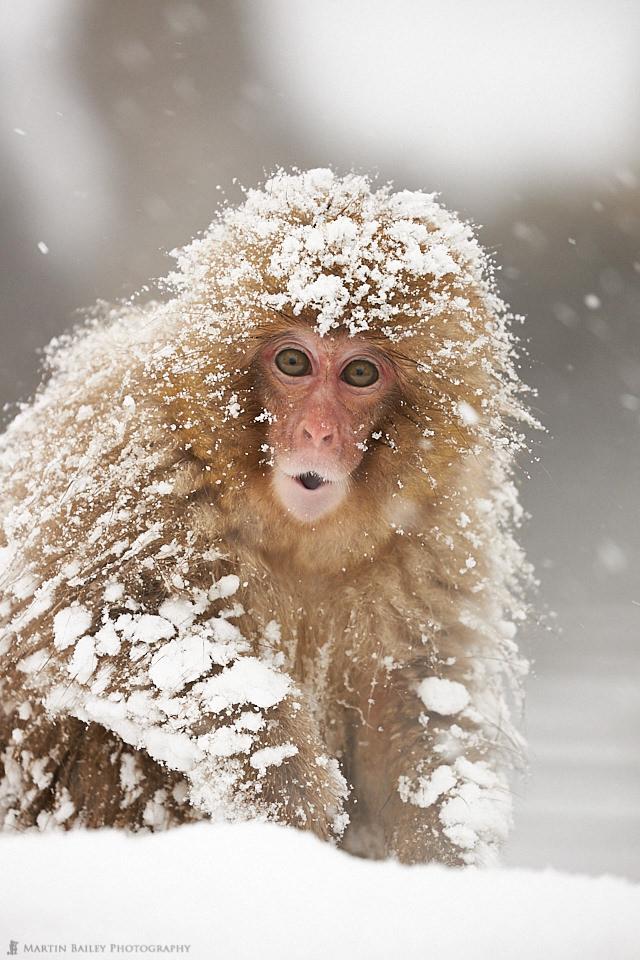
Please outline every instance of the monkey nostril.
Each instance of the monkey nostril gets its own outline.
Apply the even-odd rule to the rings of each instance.
[[[333,439],[333,430],[322,426],[317,428],[304,426],[302,430],[302,435],[305,442],[311,443],[315,446],[327,445],[331,443]]]

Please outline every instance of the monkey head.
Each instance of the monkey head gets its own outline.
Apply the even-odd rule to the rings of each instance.
[[[267,433],[273,452],[272,486],[280,503],[299,521],[312,521],[336,508],[347,495],[353,473],[361,462],[371,435],[394,392],[396,377],[392,366],[382,351],[357,338],[321,336],[311,329],[301,326],[270,338],[260,351],[258,381],[263,392],[265,408],[271,412]]]
[[[399,503],[424,502],[446,486],[446,474],[463,458],[496,443],[517,388],[504,307],[494,292],[490,269],[469,227],[439,205],[431,195],[373,188],[368,178],[352,175],[341,178],[326,169],[297,174],[279,173],[260,190],[249,191],[243,207],[225,210],[205,235],[177,254],[181,272],[172,276],[180,294],[171,308],[181,316],[176,338],[161,376],[167,386],[174,425],[190,451],[215,478],[217,500],[259,497],[262,511],[269,498],[292,522],[307,524],[355,509],[363,516],[357,501],[375,505],[373,513],[397,514]]]

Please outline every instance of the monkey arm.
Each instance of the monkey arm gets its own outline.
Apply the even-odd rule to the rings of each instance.
[[[431,667],[422,681],[416,679],[422,672],[414,667],[394,670],[374,685],[366,682],[360,687],[371,693],[360,707],[361,721],[353,731],[352,765],[348,772],[356,793],[364,799],[352,818],[357,829],[382,833],[384,849],[406,862],[424,862],[433,859],[453,865],[468,863],[483,864],[494,862],[511,824],[511,805],[507,771],[513,763],[500,736],[473,702],[467,687],[456,681],[434,676]],[[493,706],[506,711],[504,703]]]
[[[34,772],[46,773],[47,785],[63,775],[55,766],[83,765],[82,782],[100,781],[92,767],[105,762],[106,740],[95,732],[98,727],[133,749],[143,766],[156,765],[187,783],[191,813],[179,815],[184,820],[199,812],[214,819],[273,819],[293,823],[326,838],[342,832],[341,806],[347,788],[334,760],[329,760],[306,701],[291,679],[275,665],[253,655],[257,640],[240,605],[228,602],[240,583],[234,575],[220,576],[201,600],[213,609],[197,610],[198,604],[174,596],[160,603],[153,614],[138,603],[130,605],[134,612],[106,605],[97,624],[86,595],[40,620],[36,644],[22,642],[19,631],[29,619],[29,606],[14,619],[13,642],[7,660],[6,676],[16,681],[12,689],[5,680],[4,700],[7,705],[4,764],[29,783],[39,813],[47,809],[41,791],[33,791]],[[77,810],[65,822],[96,815],[97,798],[79,797],[88,810]],[[123,822],[123,811],[114,807],[112,795],[106,822]],[[67,744],[60,756],[51,750],[64,728]],[[23,783],[18,793],[25,798],[30,792]],[[248,639],[233,621],[240,618]],[[12,741],[12,729],[22,731]],[[49,736],[54,725],[59,735]]]

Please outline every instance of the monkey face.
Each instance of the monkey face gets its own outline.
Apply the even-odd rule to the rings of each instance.
[[[377,426],[381,413],[396,384],[395,370],[383,351],[362,338],[320,336],[311,329],[301,325],[272,338],[262,350],[260,360],[262,385],[270,422],[268,440],[274,451],[272,487],[278,501],[294,517],[302,522],[313,521],[338,507],[347,496],[353,473],[365,455],[371,433]]]

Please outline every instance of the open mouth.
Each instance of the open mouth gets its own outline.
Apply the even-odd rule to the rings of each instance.
[[[336,508],[345,498],[349,485],[347,476],[339,477],[328,468],[326,477],[314,471],[297,472],[285,470],[277,466],[272,475],[276,495],[282,505],[291,516],[302,522],[313,522]]]
[[[313,472],[308,472],[298,476],[297,479],[307,490],[314,490],[323,485],[326,481],[319,475]]]

